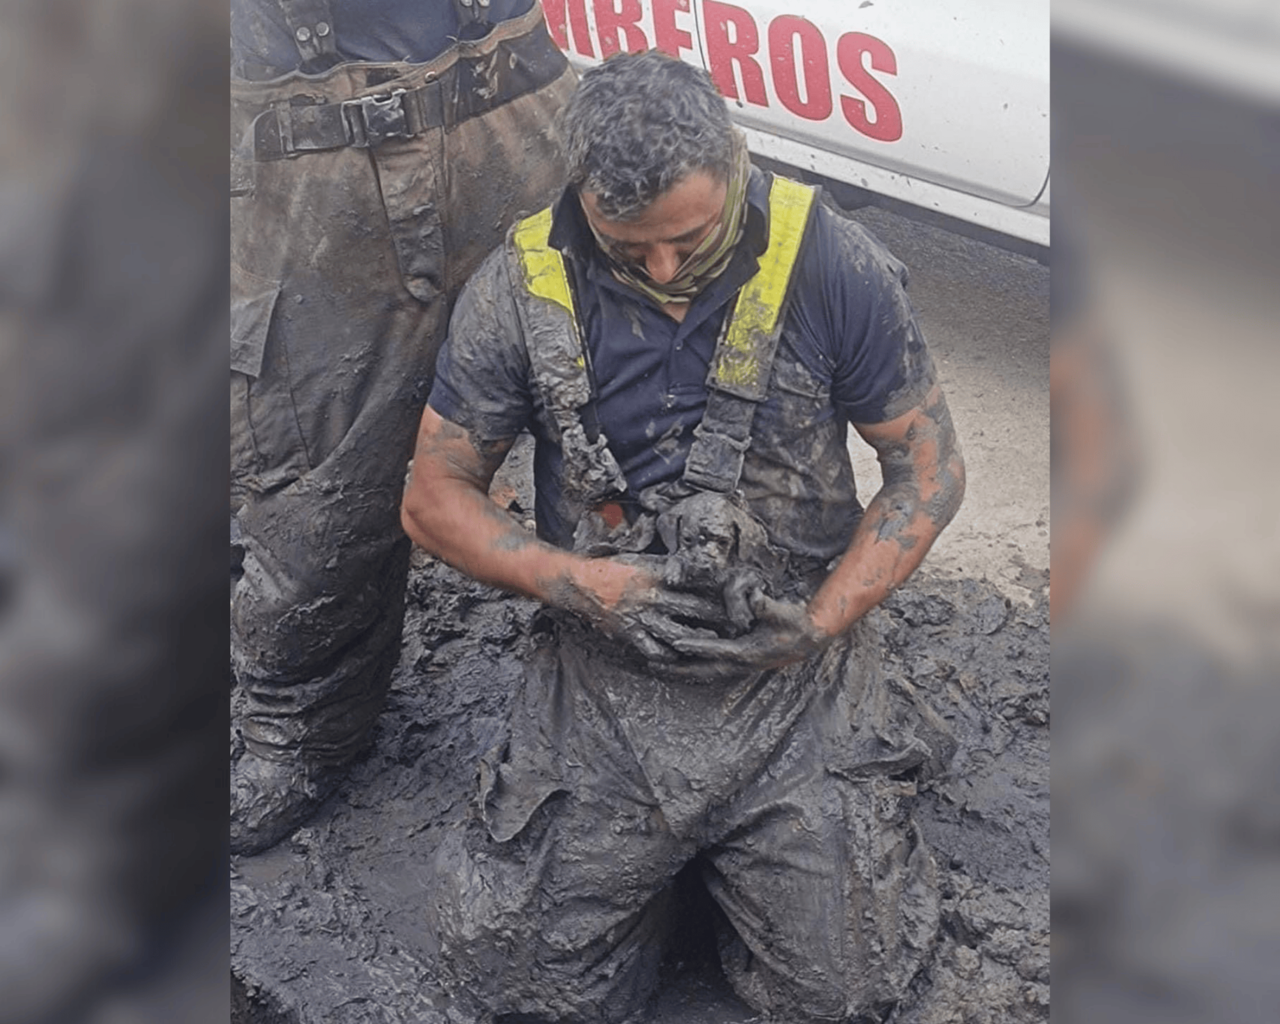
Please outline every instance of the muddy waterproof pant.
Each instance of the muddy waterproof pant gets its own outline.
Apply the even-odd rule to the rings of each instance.
[[[512,714],[509,737],[482,765],[479,821],[446,839],[439,852],[440,890],[436,899],[446,983],[460,995],[478,995],[483,1010],[564,1021],[622,1022],[641,1019],[654,987],[670,922],[671,880],[699,853],[705,885],[721,910],[721,962],[738,994],[759,1011],[781,1021],[837,1021],[891,1004],[900,997],[932,946],[939,918],[933,863],[908,812],[914,785],[902,778],[933,756],[911,722],[893,710],[862,626],[842,646],[805,665],[724,683],[694,685],[654,679],[597,648],[587,631],[563,623],[537,648]]]
[[[550,123],[573,88],[575,78],[548,38],[539,6],[527,15],[497,27],[483,40],[459,43],[427,65],[348,63],[321,75],[232,84],[233,197],[231,201],[232,364],[231,381],[231,505],[243,547],[242,574],[234,585],[231,616],[232,662],[247,702],[241,726],[245,743],[255,754],[280,761],[302,754],[316,764],[342,764],[363,746],[381,706],[398,653],[409,548],[397,516],[406,468],[452,302],[466,279],[518,215],[546,206],[563,183],[563,166]],[[270,160],[255,158],[253,120],[275,104],[305,112],[292,117],[293,133],[301,133],[306,110],[408,90],[444,122],[408,138],[389,138],[370,149],[345,146]],[[517,76],[539,66],[547,81],[532,88]],[[360,117],[350,105],[341,116]]]

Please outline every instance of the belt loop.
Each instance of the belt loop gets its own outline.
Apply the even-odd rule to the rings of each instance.
[[[369,144],[359,99],[341,103],[340,107],[342,119],[347,136],[348,144],[356,148],[367,148]]]
[[[406,93],[406,105],[416,118],[416,123],[410,122],[415,131],[419,131],[439,127],[444,124],[444,117],[442,96],[443,92],[441,78],[432,77],[421,86]]]
[[[404,92],[401,97],[401,101],[404,113],[407,132],[411,136],[419,134],[425,128],[422,110],[422,100],[420,88],[413,88]]]
[[[275,115],[275,121],[282,154],[289,157],[295,153],[291,107],[287,100],[272,102],[272,109]]]
[[[457,123],[458,95],[463,77],[463,63],[461,59],[455,66],[455,73],[447,76],[440,81],[441,112],[441,122],[446,130],[451,130]]]

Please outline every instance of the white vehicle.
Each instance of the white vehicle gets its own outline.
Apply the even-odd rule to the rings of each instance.
[[[771,0],[541,0],[553,38],[580,70],[618,52],[657,48],[708,70],[747,136],[752,153],[825,185],[844,206],[874,203],[932,219],[1025,252],[1043,255],[1049,246],[1049,3],[1043,0],[799,0],[793,5]]]

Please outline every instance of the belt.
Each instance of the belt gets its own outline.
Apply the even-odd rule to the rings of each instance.
[[[392,138],[409,138],[436,127],[450,128],[555,81],[568,67],[567,59],[555,46],[543,25],[538,30],[499,44],[492,53],[477,57],[462,57],[421,85],[339,102],[327,102],[303,94],[275,104],[255,118],[250,129],[255,160],[272,161],[307,153],[348,147],[370,148]]]

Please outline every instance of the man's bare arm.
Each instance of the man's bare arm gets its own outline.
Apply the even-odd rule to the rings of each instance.
[[[919,564],[936,537],[955,514],[964,493],[964,467],[946,404],[936,386],[920,406],[884,424],[854,426],[878,453],[885,483],[868,507],[842,559],[808,605],[773,599],[759,589],[747,599],[757,621],[749,633],[733,639],[694,639],[675,641],[676,651],[699,660],[682,671],[706,677],[743,668],[763,669],[795,662],[816,653],[899,586]]]
[[[483,443],[427,406],[420,423],[412,470],[400,512],[403,528],[414,542],[475,579],[580,613],[605,632],[626,639],[651,658],[671,656],[663,645],[688,633],[671,616],[704,612],[696,597],[666,591],[652,575],[623,561],[607,558],[585,558],[538,540],[487,497],[489,484],[514,440]]]
[[[855,426],[861,436],[877,451],[884,483],[869,505],[842,560],[809,604],[809,615],[822,634],[837,635],[881,601],[916,569],[937,537],[958,510],[965,490],[965,469],[948,408],[940,389],[936,385],[920,405],[887,423]]]
[[[488,486],[515,439],[483,443],[427,406],[420,423],[412,470],[402,503],[401,520],[406,533],[416,543],[473,578],[556,605],[561,587],[575,582],[599,593],[602,600],[615,599],[636,570],[601,560],[585,560],[538,540],[488,497]]]

